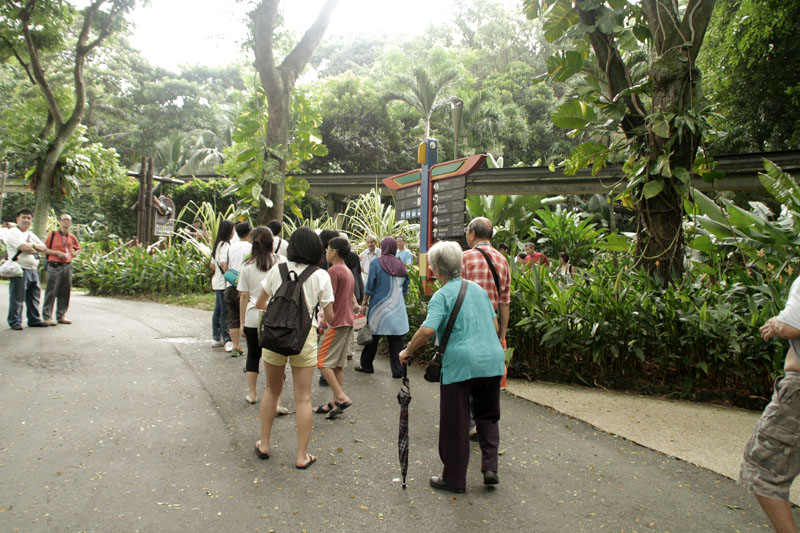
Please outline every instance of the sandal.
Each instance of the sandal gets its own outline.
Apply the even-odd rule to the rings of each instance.
[[[327,419],[331,420],[335,419],[340,415],[343,413],[343,409],[339,406],[337,401],[337,405],[334,408],[329,411],[325,417]]]
[[[309,468],[317,459],[316,457],[310,454],[306,454],[309,459],[307,463],[303,465],[296,465],[296,469],[300,469],[303,470]]]
[[[335,405],[342,411],[346,409],[352,405],[353,403],[352,401],[348,400],[349,401],[341,402],[335,402]]]
[[[315,413],[320,414],[327,414],[331,412],[335,407],[332,402],[330,402],[321,405],[315,409],[314,410]]]
[[[270,454],[269,453],[265,453],[260,450],[260,447],[261,441],[256,442],[255,451],[258,458],[262,460],[266,460],[270,458]]]

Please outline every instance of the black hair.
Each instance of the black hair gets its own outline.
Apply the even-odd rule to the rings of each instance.
[[[302,226],[294,231],[289,239],[287,251],[287,259],[296,263],[311,265],[315,265],[319,264],[324,254],[321,239],[313,230],[306,226]]]
[[[33,213],[30,209],[26,208],[22,208],[17,211],[15,218],[18,218],[20,215],[24,214],[33,215]]]
[[[220,244],[223,243],[229,243],[232,233],[234,229],[234,225],[232,221],[228,220],[222,220],[220,223],[217,234],[212,251],[212,257],[214,257]]]
[[[565,252],[561,252],[560,255],[561,259],[563,259],[565,263],[569,263],[569,255]]]
[[[323,248],[323,252],[331,239],[339,237],[340,232],[336,230],[330,229],[325,229],[320,232],[319,236],[321,240]]]
[[[240,239],[247,237],[251,233],[252,229],[249,223],[245,221],[236,224],[235,229],[237,234]]]
[[[246,264],[255,262],[257,269],[263,272],[267,271],[277,262],[273,250],[274,240],[271,230],[265,226],[257,226],[251,233],[252,248],[250,258],[245,261]]]
[[[499,250],[511,251],[510,250],[510,248],[508,244],[504,243],[500,243],[497,248]]]
[[[267,226],[271,231],[274,237],[280,237],[282,229],[282,224],[278,220],[274,219],[267,223]]]
[[[517,255],[517,257],[521,259],[525,259],[527,256],[528,255],[524,252],[519,252]]]
[[[350,252],[350,246],[348,240],[342,237],[333,237],[328,243],[327,247],[331,249],[335,250],[339,258],[343,260],[346,259]]]

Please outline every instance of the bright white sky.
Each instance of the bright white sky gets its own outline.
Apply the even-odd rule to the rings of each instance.
[[[132,45],[140,50],[151,63],[175,71],[182,65],[199,64],[213,66],[226,64],[242,53],[240,44],[247,36],[245,17],[247,9],[244,4],[235,0],[151,0],[150,5],[135,10],[130,18],[136,26],[131,39]],[[419,33],[432,21],[445,19],[455,0],[341,0],[332,17],[326,36],[360,33],[379,33],[384,34]],[[284,0],[282,3],[287,26],[301,35],[315,19],[325,0]]]

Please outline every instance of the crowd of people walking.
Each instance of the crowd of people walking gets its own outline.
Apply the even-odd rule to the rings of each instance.
[[[487,218],[474,218],[465,229],[466,251],[456,242],[438,242],[428,251],[429,274],[441,285],[428,302],[426,317],[406,346],[405,339],[410,329],[405,299],[409,289],[409,268],[415,261],[402,236],[368,237],[361,255],[354,253],[346,234],[331,229],[318,233],[302,226],[285,239],[279,221],[253,228],[246,222],[221,221],[211,251],[212,287],[216,295],[212,320],[212,346],[221,347],[233,357],[245,355],[246,403],[258,404],[258,383],[262,360],[266,381],[260,404],[260,435],[254,451],[260,460],[270,459],[273,447],[272,432],[275,417],[290,413],[281,403],[287,365],[291,367],[296,420],[296,469],[307,469],[318,459],[308,450],[315,412],[333,420],[339,417],[358,400],[348,396],[344,384],[345,368],[354,355],[356,316],[366,312],[366,336],[355,371],[372,375],[380,338],[387,338],[389,365],[393,378],[402,378],[414,354],[435,337],[441,359],[439,435],[438,448],[443,470],[428,481],[434,489],[458,493],[465,492],[471,437],[479,442],[484,485],[498,485],[500,395],[505,379],[504,355],[511,297],[511,272],[508,262],[509,246],[492,246],[493,226]],[[760,328],[765,341],[777,337],[791,341],[782,376],[775,381],[775,394],[747,444],[738,482],[755,493],[759,503],[778,531],[795,531],[788,489],[799,471],[795,393],[799,390],[800,280],[794,280],[785,309]],[[20,208],[14,225],[4,225],[0,234],[8,252],[2,275],[10,279],[7,322],[12,330],[23,330],[23,307],[29,328],[71,324],[67,316],[72,280],[72,261],[82,248],[71,230],[72,218],[67,212],[58,216],[59,229],[48,232],[44,241],[31,231],[33,212]],[[290,280],[302,288],[294,295],[303,300],[302,312],[307,314],[299,348],[290,354],[264,345],[262,316]],[[550,263],[530,242],[516,259],[522,269]],[[330,400],[312,409],[311,391],[316,368],[320,370],[320,383],[330,387]],[[566,251],[561,253],[556,272],[566,284],[577,274]],[[38,269],[41,256],[46,258],[47,285],[43,310],[39,309],[41,290]]]

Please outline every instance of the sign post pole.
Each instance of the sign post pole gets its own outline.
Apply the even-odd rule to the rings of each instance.
[[[420,219],[420,238],[419,249],[420,253],[419,270],[424,293],[429,296],[433,293],[427,260],[427,253],[435,241],[446,238],[463,237],[464,225],[466,186],[466,176],[481,166],[487,156],[480,154],[437,164],[438,141],[427,137],[418,147],[417,160],[421,166],[419,170],[414,170],[386,178],[382,182],[395,193],[396,211],[399,220]]]
[[[418,161],[422,166],[420,170],[421,174],[421,208],[420,231],[420,273],[424,294],[431,295],[432,291],[428,284],[430,279],[427,261],[427,253],[432,243],[432,204],[431,200],[432,194],[430,175],[430,168],[437,163],[438,147],[437,140],[427,137],[418,148]]]

